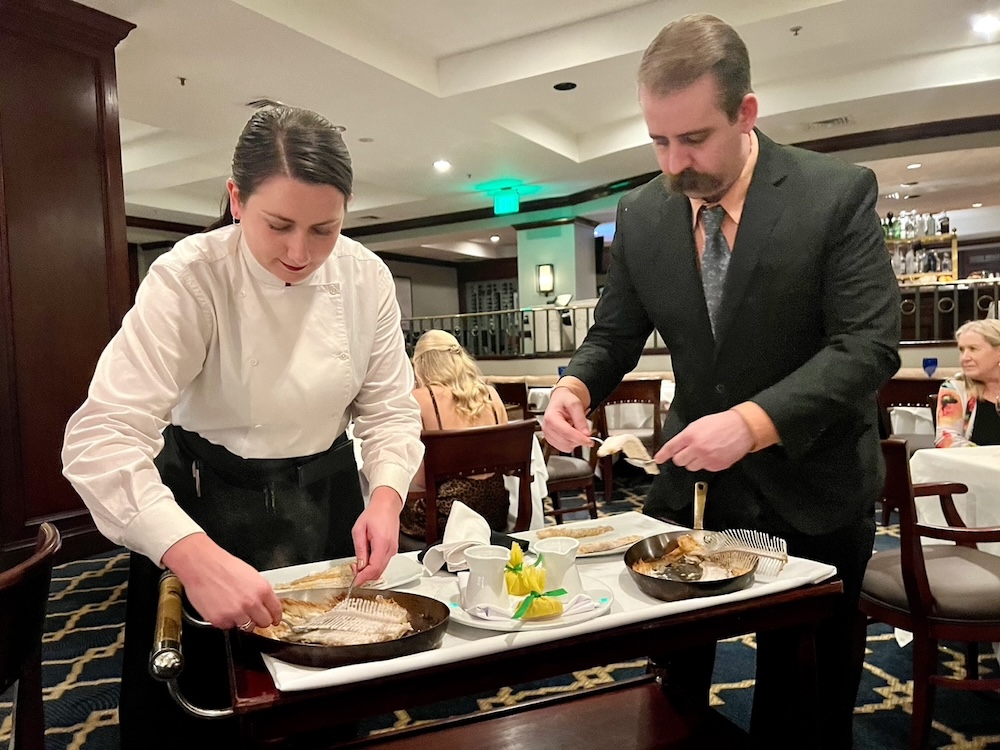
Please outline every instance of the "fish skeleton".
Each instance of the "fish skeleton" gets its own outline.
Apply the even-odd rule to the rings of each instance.
[[[352,598],[341,602],[326,612],[291,626],[287,639],[291,641],[329,646],[356,645],[383,642],[399,639],[413,630],[407,610],[392,600],[378,596],[373,599]]]

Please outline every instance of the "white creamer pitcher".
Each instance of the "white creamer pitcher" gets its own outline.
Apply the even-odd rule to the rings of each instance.
[[[580,543],[578,539],[563,537],[552,537],[534,542],[531,546],[532,551],[543,557],[542,566],[546,572],[546,586],[547,590],[566,589],[568,598],[583,592],[583,587],[576,563],[576,556]]]
[[[509,602],[504,576],[505,567],[511,551],[505,547],[494,545],[478,545],[465,550],[465,557],[469,567],[469,576],[463,598],[463,609],[470,610],[477,606],[495,606],[506,607]]]

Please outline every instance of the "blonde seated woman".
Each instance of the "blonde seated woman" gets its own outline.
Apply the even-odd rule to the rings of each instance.
[[[935,445],[940,448],[965,447],[984,445],[1000,445],[1000,319],[984,319],[965,323],[955,332],[960,354],[961,374],[944,382],[938,390]]]
[[[452,334],[439,330],[429,330],[422,335],[416,345],[413,358],[416,387],[413,394],[419,405],[424,430],[455,430],[478,426],[506,424],[508,420],[504,404],[494,388],[485,383],[480,368]],[[502,475],[493,474],[480,477],[449,480],[439,487],[437,500],[438,526],[443,529],[454,501],[459,500],[483,516],[494,531],[506,531],[510,496]],[[400,528],[407,535],[421,537],[425,532],[425,499],[406,500],[400,518]],[[423,463],[411,484],[411,489],[425,489]]]

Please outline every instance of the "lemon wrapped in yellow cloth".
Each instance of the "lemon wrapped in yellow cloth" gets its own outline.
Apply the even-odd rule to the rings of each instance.
[[[546,576],[544,568],[539,566],[540,560],[536,561],[535,565],[525,565],[523,553],[519,545],[515,542],[512,546],[508,564],[505,569],[505,582],[509,594],[515,596],[524,596],[534,592],[544,591]]]
[[[512,619],[521,619],[526,620],[547,618],[561,615],[564,609],[562,601],[556,598],[567,595],[566,589],[562,588],[542,593],[534,590],[522,601],[514,614]]]
[[[528,620],[546,618],[560,615],[563,611],[563,605],[560,600],[549,596],[542,595],[534,598],[530,601],[527,611],[522,615],[521,619]]]

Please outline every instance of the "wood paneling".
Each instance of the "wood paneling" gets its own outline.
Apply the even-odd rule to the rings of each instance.
[[[0,364],[0,560],[17,556],[32,544],[41,521],[55,521],[65,539],[63,556],[107,545],[93,529],[89,512],[61,473],[60,453],[65,422],[84,399],[98,357],[130,305],[130,297],[113,47],[133,25],[64,0],[0,0],[0,259],[0,318],[3,324]]]

